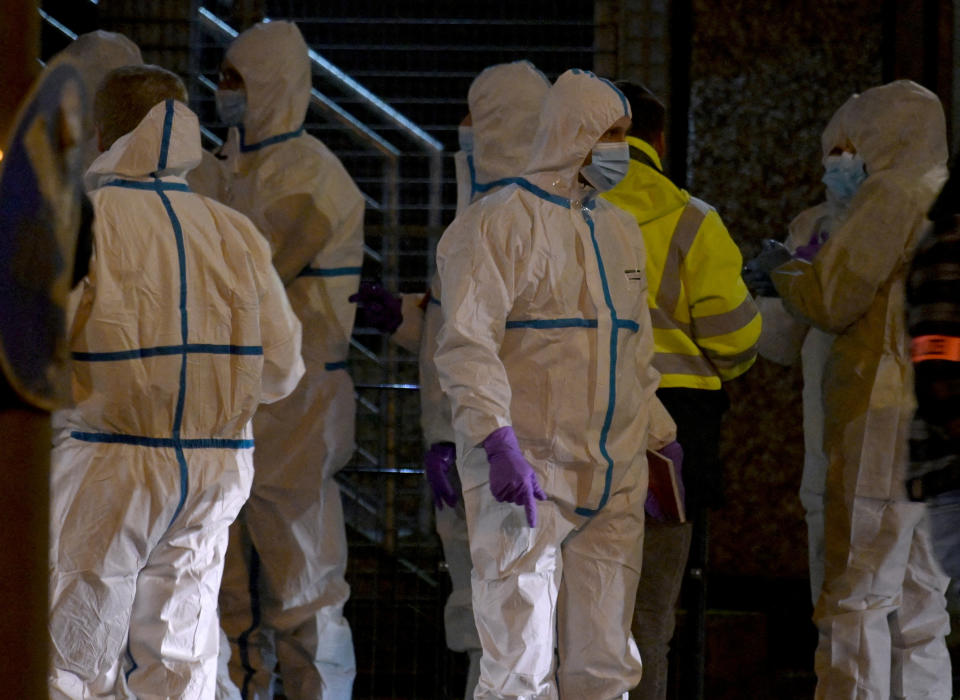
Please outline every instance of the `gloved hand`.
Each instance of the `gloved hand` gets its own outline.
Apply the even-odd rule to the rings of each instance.
[[[681,444],[675,440],[662,448],[658,452],[672,461],[679,478],[681,472],[684,453]]]
[[[742,278],[752,292],[759,296],[779,296],[770,276],[771,271],[790,261],[793,257],[789,250],[780,242],[770,239],[765,239],[760,254],[745,264],[742,273]]]
[[[531,528],[536,526],[537,518],[536,500],[546,500],[547,497],[538,483],[534,470],[521,453],[515,434],[511,426],[504,426],[492,432],[482,443],[487,455],[490,466],[490,490],[498,502],[508,502],[524,506],[528,523]]]
[[[432,490],[434,505],[438,510],[442,510],[444,504],[450,507],[454,507],[458,500],[458,495],[449,480],[447,475],[450,469],[454,465],[456,458],[456,452],[454,444],[449,442],[439,442],[431,445],[424,458],[425,473]]]
[[[814,233],[806,244],[797,247],[794,253],[794,257],[808,261],[812,261],[823,245],[829,237],[829,233],[825,231],[819,231]]]
[[[401,299],[388,291],[378,283],[363,281],[360,285],[358,292],[350,296],[348,301],[357,303],[356,326],[374,328],[382,333],[390,334],[396,331],[402,322]]]

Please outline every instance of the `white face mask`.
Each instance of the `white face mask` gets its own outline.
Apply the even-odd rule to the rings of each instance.
[[[829,155],[824,160],[825,173],[822,180],[828,189],[841,201],[849,201],[857,191],[862,183],[867,177],[864,161],[859,155],[845,152],[839,155]]]
[[[460,150],[470,154],[473,152],[474,146],[474,134],[472,126],[458,126],[458,138]]]
[[[230,126],[235,126],[242,125],[246,110],[246,97],[245,90],[226,90],[218,89],[215,94],[216,109],[219,117],[224,124]]]
[[[629,166],[629,145],[624,141],[618,142],[598,142],[592,149],[591,164],[581,167],[580,172],[588,182],[600,192],[608,191],[614,187],[626,176]]]

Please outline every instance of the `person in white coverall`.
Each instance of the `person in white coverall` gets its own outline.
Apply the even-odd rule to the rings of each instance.
[[[61,57],[69,58],[76,66],[80,73],[87,92],[90,111],[84,118],[84,131],[85,141],[82,146],[84,169],[88,168],[100,154],[92,117],[93,101],[97,89],[104,77],[112,70],[129,65],[139,65],[143,63],[139,47],[131,40],[122,34],[99,30],[80,35],[53,58],[50,63]]]
[[[804,461],[799,497],[804,508],[808,534],[809,573],[812,605],[816,604],[822,588],[824,569],[824,498],[828,460],[823,446],[824,414],[822,387],[824,370],[835,335],[802,322],[787,311],[781,299],[769,296],[758,296],[757,301],[763,320],[758,352],[767,359],[783,365],[793,365],[800,357],[803,377],[802,394]],[[838,110],[827,124],[821,139],[826,189],[825,201],[802,212],[790,222],[785,245],[793,253],[810,260],[846,216],[847,208],[859,182],[851,182],[841,174],[846,160],[842,155],[846,136],[840,137],[842,110]],[[862,175],[854,178],[861,181],[867,175],[861,170]]]
[[[442,323],[439,282],[434,278],[424,315],[420,360],[421,425],[428,450],[425,459],[426,474],[432,488],[436,510],[436,526],[452,583],[452,590],[443,611],[447,646],[454,651],[467,652],[470,660],[464,697],[472,698],[478,679],[481,647],[474,619],[470,583],[471,565],[466,523],[458,478],[453,467],[455,459],[455,437],[450,414],[450,406],[440,386],[433,360],[437,345],[437,334]],[[523,172],[529,157],[543,99],[551,85],[546,77],[528,61],[519,61],[487,67],[475,78],[468,91],[468,104],[471,126],[461,126],[461,150],[455,156],[458,190],[458,213],[467,208],[471,200],[489,194]]]
[[[346,363],[355,310],[347,298],[358,289],[363,251],[364,198],[336,156],[303,128],[311,91],[311,69],[307,46],[294,23],[278,21],[256,25],[239,36],[227,49],[217,99],[223,119],[235,123],[222,150],[225,181],[221,190],[225,202],[251,217],[270,243],[275,267],[286,285],[291,305],[303,324],[306,375],[292,396],[257,413],[253,427],[257,439],[256,470],[251,496],[233,528],[220,599],[222,624],[231,644],[229,673],[244,698],[272,698],[278,660],[285,694],[290,700],[350,698],[355,671],[352,635],[341,611],[350,593],[345,578],[347,547],[340,493],[334,476],[348,461],[354,449],[355,398]]]
[[[543,99],[550,84],[546,76],[529,61],[517,61],[487,67],[474,79],[468,91],[468,115],[458,130],[460,150],[454,155],[457,186],[457,215],[461,214],[471,202],[494,191],[522,173],[528,161]]]
[[[79,70],[87,95],[87,110],[83,117],[83,140],[81,144],[81,155],[82,167],[85,172],[101,152],[93,118],[93,104],[96,91],[104,77],[114,69],[130,65],[143,65],[140,48],[127,37],[118,33],[96,30],[79,36],[47,62],[47,66],[54,66],[63,58],[68,59]],[[87,196],[82,196],[81,201],[81,223],[77,241],[77,252],[75,268],[75,280],[82,277],[91,252],[92,207]]]
[[[597,188],[611,188],[626,171],[630,155],[624,140],[630,121],[629,105],[612,83],[575,69],[561,75],[545,96],[530,162],[522,178],[475,203],[450,225],[437,248],[443,324],[435,359],[442,388],[450,399],[473,567],[473,605],[483,651],[476,698],[622,698],[639,681],[642,661],[629,632],[640,567],[647,476],[645,449],[651,404],[659,377],[651,365],[653,350],[651,323],[646,300],[645,255],[640,231],[632,217],[597,197]]]
[[[860,161],[867,175],[850,202],[847,214],[810,262],[798,258],[773,268],[770,277],[788,310],[822,330],[836,334],[824,371],[825,449],[829,460],[825,497],[825,579],[814,614],[820,637],[816,655],[817,698],[836,700],[847,698],[951,698],[951,672],[945,637],[950,629],[944,594],[948,581],[936,561],[930,543],[924,503],[908,502],[904,484],[910,420],[913,408],[911,358],[904,317],[904,280],[913,251],[926,224],[926,213],[947,177],[946,121],[939,99],[927,89],[903,79],[851,97],[843,111],[841,127],[849,159]]]
[[[154,66],[119,68],[108,76],[96,97],[96,121],[103,152],[85,175],[95,210],[94,251],[88,274],[73,293],[77,303],[70,332],[75,406],[60,413],[52,459],[50,622],[51,646],[50,694],[52,698],[125,697],[212,698],[214,691],[218,647],[217,596],[230,524],[248,495],[253,474],[252,415],[261,401],[276,401],[291,392],[303,373],[300,327],[272,265],[266,242],[245,216],[189,191],[183,176],[201,158],[198,118],[182,103],[187,93],[178,77]]]

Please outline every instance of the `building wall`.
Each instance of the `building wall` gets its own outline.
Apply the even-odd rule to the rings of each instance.
[[[595,7],[595,44],[594,71],[602,76],[636,80],[642,82],[665,101],[669,102],[671,85],[669,78],[670,56],[669,19],[670,0],[598,0]]]

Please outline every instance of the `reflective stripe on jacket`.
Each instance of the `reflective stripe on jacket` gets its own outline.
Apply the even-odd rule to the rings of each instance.
[[[657,152],[647,142],[628,136],[631,153],[629,172],[619,185],[602,196],[634,216],[640,226],[647,251],[646,271],[656,354],[654,364],[661,374],[661,387],[719,389],[722,381],[733,379],[746,371],[755,361],[761,321],[757,308],[740,276],[742,256],[714,209],[673,184],[662,172]]]

